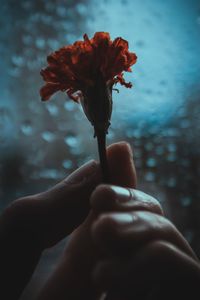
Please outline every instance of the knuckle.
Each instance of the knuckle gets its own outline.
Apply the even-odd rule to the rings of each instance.
[[[110,186],[108,185],[102,184],[98,186],[97,187],[92,194],[91,199],[91,203],[93,207],[94,208],[98,210],[108,209],[111,208],[114,203],[114,194]]]
[[[164,215],[162,207],[158,200],[151,196],[150,197],[150,198],[149,202],[153,209],[157,214]]]
[[[113,231],[114,227],[115,229],[116,223],[112,218],[112,215],[110,214],[104,214],[100,216],[98,222],[98,226],[103,229],[106,230],[112,229]]]
[[[151,257],[157,261],[161,258],[163,259],[165,257],[169,255],[169,252],[172,247],[169,242],[162,240],[154,240],[156,241],[152,241],[147,247],[147,251],[148,250]]]
[[[95,222],[93,228],[93,233],[98,237],[103,237],[103,239],[109,236],[113,236],[114,237],[118,231],[118,226],[116,226],[116,223],[113,219],[111,214],[110,213],[106,213],[99,216],[97,220]]]
[[[164,215],[162,207],[159,201],[150,195],[143,192],[139,190],[130,189],[132,196],[133,200],[136,200],[135,205],[140,209],[148,210],[160,215]]]

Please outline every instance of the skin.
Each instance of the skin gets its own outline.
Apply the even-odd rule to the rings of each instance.
[[[102,185],[99,165],[93,161],[83,166],[49,191],[14,201],[4,212],[0,219],[0,279],[3,284],[0,290],[0,298],[7,300],[18,299],[30,279],[44,249],[53,246],[66,236],[71,234],[70,240],[57,266],[38,295],[37,300],[88,299],[100,299],[105,291],[108,299],[171,299],[179,297],[190,299],[194,299],[200,280],[200,269],[198,260],[189,245],[173,224],[164,217],[162,209],[158,201],[150,196],[136,190],[136,172],[133,162],[131,149],[125,142],[112,145],[108,149],[108,159],[111,172],[111,185]]]

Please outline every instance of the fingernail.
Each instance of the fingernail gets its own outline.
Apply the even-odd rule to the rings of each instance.
[[[125,213],[112,213],[111,217],[110,215],[111,220],[119,224],[123,225],[127,225],[132,223],[133,222],[133,218],[131,214]]]
[[[91,178],[92,177],[97,173],[99,168],[98,169],[98,164],[93,160],[92,160],[88,162],[75,171],[65,179],[66,183],[75,184],[80,183]]]
[[[118,187],[120,186],[116,186],[112,185],[114,186],[110,186],[111,189],[114,194],[115,203],[116,202],[118,202],[120,204],[126,203],[126,202],[130,201],[131,197],[131,194],[129,189],[128,188]]]

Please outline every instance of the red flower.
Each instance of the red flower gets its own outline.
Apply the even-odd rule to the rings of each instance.
[[[128,51],[128,42],[120,37],[117,38],[113,41],[111,41],[109,33],[103,32],[97,32],[92,39],[88,38],[87,34],[84,35],[84,41],[78,41],[73,44],[62,48],[47,57],[48,65],[46,68],[41,70],[41,74],[46,84],[41,89],[40,93],[43,101],[48,100],[56,91],[66,91],[69,97],[75,101],[79,100],[81,92],[84,98],[87,88],[94,86],[99,77],[99,75],[107,85],[112,88],[113,84],[120,83],[128,88],[132,87],[132,83],[126,83],[123,77],[123,71],[131,72],[131,66],[136,63],[137,58],[135,54]],[[79,90],[79,94],[75,93]]]

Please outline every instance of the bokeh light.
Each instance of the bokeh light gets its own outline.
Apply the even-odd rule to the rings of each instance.
[[[38,0],[33,1],[29,0],[2,0],[1,4],[0,33],[0,68],[1,74],[0,87],[1,91],[0,102],[0,206],[1,210],[16,198],[47,189],[65,177],[80,165],[92,158],[97,158],[96,142],[93,138],[93,130],[82,112],[81,107],[59,92],[47,103],[41,103],[39,95],[39,90],[43,83],[39,73],[41,68],[46,65],[46,56],[51,52],[82,37],[86,31],[90,37],[97,31],[108,31],[113,39],[119,35],[129,41],[130,50],[136,52],[138,60],[131,73],[125,75],[126,79],[132,81],[134,86],[131,90],[119,87],[119,93],[114,93],[114,108],[111,127],[108,136],[108,144],[122,140],[128,141],[132,145],[139,181],[138,188],[156,197],[163,205],[167,216],[173,221],[190,243],[198,255],[200,255],[200,189],[199,185],[200,167],[200,144],[199,140],[200,122],[200,5],[198,0],[179,0],[175,1],[147,0],[106,0],[102,1],[92,0],[58,0],[54,1]],[[40,274],[48,273],[59,250],[59,247],[48,252],[45,262],[41,263]],[[34,279],[39,281],[37,272]]]

